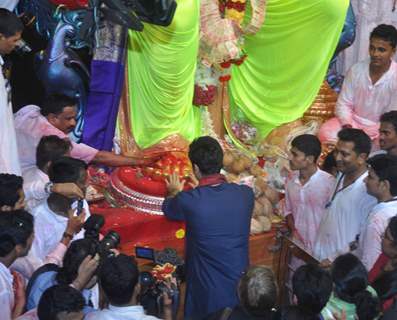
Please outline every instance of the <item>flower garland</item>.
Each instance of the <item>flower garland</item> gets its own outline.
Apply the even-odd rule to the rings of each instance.
[[[217,92],[218,87],[224,87],[231,77],[230,71],[233,64],[237,66],[241,65],[246,60],[247,56],[243,50],[245,34],[253,34],[257,32],[263,24],[266,4],[266,0],[249,0],[251,6],[252,16],[250,20],[247,24],[243,26],[243,22],[246,9],[246,0],[202,0],[200,12],[201,19],[200,40],[200,56],[197,68],[193,104],[197,106],[209,106],[214,102]]]

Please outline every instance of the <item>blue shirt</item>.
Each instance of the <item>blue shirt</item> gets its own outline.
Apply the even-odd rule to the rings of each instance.
[[[162,209],[167,218],[178,220],[186,221],[186,283],[185,318],[199,319],[222,308],[233,307],[239,303],[236,290],[238,281],[249,264],[248,248],[249,242],[250,222],[254,205],[254,194],[252,189],[244,185],[223,183],[215,186],[201,186],[186,192],[181,192],[173,198],[166,198],[163,204]]]

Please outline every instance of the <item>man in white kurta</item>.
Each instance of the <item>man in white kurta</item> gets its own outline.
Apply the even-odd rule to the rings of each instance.
[[[14,126],[13,113],[11,103],[11,88],[3,73],[4,59],[1,57],[12,52],[20,39],[23,26],[16,15],[5,9],[0,9],[0,18],[3,22],[0,26],[0,173],[7,173],[21,175],[21,171],[19,163],[16,135]]]
[[[287,179],[285,190],[285,205],[284,216],[293,215],[295,227],[304,246],[308,252],[312,252],[320,223],[326,211],[325,206],[328,201],[333,189],[335,182],[334,177],[327,173],[319,169],[315,172],[303,186],[299,180],[299,172],[295,171]]]
[[[317,259],[321,261],[326,260],[332,261],[339,255],[350,251],[353,249],[351,245],[356,241],[363,227],[370,212],[377,202],[375,198],[367,193],[366,186],[364,181],[368,174],[366,161],[371,149],[371,140],[362,130],[351,128],[347,128],[341,130],[338,134],[338,140],[335,147],[334,152],[337,168],[339,172],[334,190],[326,206],[327,211],[320,224],[317,238],[315,244],[314,253]]]
[[[336,142],[336,134],[343,127],[349,127],[358,128],[364,130],[373,141],[378,137],[379,123],[379,118],[381,114],[393,110],[397,110],[397,63],[392,59],[395,54],[397,37],[397,30],[392,26],[379,26],[371,33],[370,48],[370,59],[359,62],[352,67],[347,74],[335,109],[336,117],[329,120],[320,128],[319,137],[322,142]],[[390,38],[381,38],[385,32],[390,32]],[[380,29],[381,33],[375,31]]]
[[[320,223],[326,211],[325,206],[332,192],[335,181],[334,177],[318,168],[317,161],[321,153],[321,144],[316,136],[308,134],[304,134],[294,138],[291,143],[289,164],[292,171],[288,177],[285,186],[285,208],[283,213],[286,218],[288,227],[295,238],[300,241],[308,252],[312,252]]]
[[[383,236],[390,219],[397,214],[397,159],[389,155],[381,154],[373,157],[368,160],[369,168],[368,176],[365,180],[368,194],[376,197],[378,202],[370,213],[364,229],[360,236],[359,248],[358,253],[361,260],[369,272],[371,270],[382,251],[381,244]]]

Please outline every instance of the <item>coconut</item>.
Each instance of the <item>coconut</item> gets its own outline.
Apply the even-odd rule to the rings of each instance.
[[[234,157],[232,153],[233,152],[227,151],[224,153],[223,162],[224,167],[228,167],[232,164],[234,160]]]
[[[254,166],[250,166],[249,169],[250,173],[254,176],[259,177],[263,175],[263,169],[258,165],[252,165]]]
[[[236,174],[239,174],[245,170],[245,165],[244,160],[240,159],[242,158],[238,158],[232,163],[231,170],[232,172]]]
[[[268,186],[267,187],[264,191],[265,196],[269,199],[272,204],[275,205],[280,201],[280,197],[279,192],[272,188],[273,187]]]
[[[272,223],[269,217],[261,216],[257,218],[258,221],[261,225],[263,231],[266,232],[271,230],[272,224]]]
[[[262,216],[266,216],[270,217],[273,212],[273,206],[272,204],[269,200],[265,195],[263,195],[256,200],[261,203],[263,207],[263,211]]]
[[[264,207],[262,203],[257,200],[255,200],[253,214],[254,217],[257,217],[263,215],[264,209]]]
[[[244,168],[247,169],[251,168],[252,166],[252,160],[248,157],[244,155],[242,156],[240,157],[242,158],[240,158],[244,164]]]
[[[250,232],[252,234],[258,234],[262,232],[263,230],[262,224],[256,219],[254,218],[251,219]]]

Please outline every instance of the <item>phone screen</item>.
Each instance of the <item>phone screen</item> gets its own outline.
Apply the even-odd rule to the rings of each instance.
[[[83,200],[79,200],[78,203],[76,213],[78,217],[82,212],[84,204],[84,201]]]
[[[138,258],[153,260],[154,260],[154,249],[150,248],[142,247],[135,247],[135,256]]]

